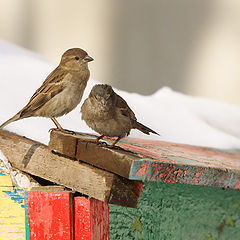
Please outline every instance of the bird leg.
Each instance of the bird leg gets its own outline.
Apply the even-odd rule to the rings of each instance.
[[[70,134],[68,133],[73,134],[77,134],[73,131],[67,130],[62,128],[61,126],[56,119],[57,118],[52,117],[51,120],[53,121],[57,128],[56,130],[57,130]],[[49,131],[52,130],[51,128]]]
[[[122,137],[118,137],[112,144],[113,145],[108,146],[108,148],[114,148],[114,147],[116,144],[121,138]]]
[[[97,139],[92,140],[88,140],[88,142],[90,142],[98,144],[106,144],[102,142],[100,142],[98,141],[104,137],[104,135],[101,135],[96,138]]]
[[[103,138],[104,136],[105,135],[101,135],[96,138],[96,143],[99,143],[99,140]]]
[[[56,119],[57,118],[52,117],[51,119],[54,123],[56,126],[58,130],[63,130],[63,129]]]

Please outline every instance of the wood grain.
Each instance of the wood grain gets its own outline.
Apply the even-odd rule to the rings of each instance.
[[[23,171],[40,177],[84,194],[102,201],[114,204],[116,203],[123,206],[135,207],[137,206],[140,193],[136,191],[136,185],[141,184],[139,181],[134,181],[126,180],[109,172],[103,170],[89,165],[85,163],[79,162],[52,152],[48,147],[42,144],[6,131],[0,130],[0,148],[3,153],[9,160],[12,166]],[[124,195],[122,190],[124,187]]]
[[[128,151],[112,149],[104,147],[88,141],[93,139],[88,135],[79,134],[73,135],[53,130],[50,135],[49,147],[55,151],[64,155],[70,157],[80,160],[98,167],[103,169],[117,174],[123,177],[128,178],[130,173],[132,163],[137,160],[142,159],[137,155],[132,152]]]

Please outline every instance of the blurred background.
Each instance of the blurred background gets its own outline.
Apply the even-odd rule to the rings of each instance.
[[[62,53],[70,47],[82,47],[96,60],[90,64],[91,77],[98,81],[111,84],[115,87],[131,92],[136,92],[147,95],[153,93],[163,86],[168,86],[177,91],[196,96],[203,96],[240,105],[240,1],[236,0],[203,0],[199,1],[187,0],[121,0],[93,0],[89,1],[77,0],[43,0],[39,1],[25,0],[0,0],[0,38],[14,43],[41,54],[54,64],[58,64]]]

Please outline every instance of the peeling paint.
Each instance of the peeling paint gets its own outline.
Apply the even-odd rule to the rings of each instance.
[[[199,182],[199,180],[196,180],[201,177],[202,174],[200,172],[196,172],[194,176],[195,178],[192,182],[192,183]]]
[[[145,162],[141,164],[141,168],[136,172],[136,175],[139,176],[146,175],[148,166],[148,164],[149,163]]]
[[[240,189],[240,180],[236,183],[235,188],[236,189]]]

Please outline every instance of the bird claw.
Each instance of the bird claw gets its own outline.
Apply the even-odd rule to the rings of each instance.
[[[65,129],[54,128],[50,128],[52,129],[49,129],[49,132],[53,130],[60,131],[64,133],[71,134],[71,135],[75,135],[77,134],[73,131]]]
[[[101,142],[99,141],[98,140],[97,145],[102,145],[107,146],[109,145],[105,142]]]

